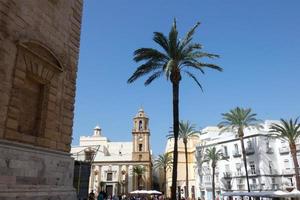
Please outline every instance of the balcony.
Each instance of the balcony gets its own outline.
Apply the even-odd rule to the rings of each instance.
[[[224,172],[223,174],[223,178],[226,179],[231,179],[232,177],[232,176],[231,172]]]
[[[289,152],[289,148],[285,146],[286,147],[283,147],[279,148],[280,155],[281,154],[288,154]]]
[[[235,176],[244,176],[245,175],[244,172],[240,171],[236,171],[238,172],[235,172]]]
[[[229,159],[231,157],[227,154],[223,154],[223,158],[225,159]]]
[[[205,187],[208,187],[212,185],[212,182],[210,181],[205,181],[204,184]]]
[[[251,176],[256,176],[260,175],[260,173],[259,169],[255,169],[257,170],[248,170],[248,175]]]
[[[294,174],[294,170],[290,168],[283,169],[283,172],[281,172],[285,175],[292,174]]]
[[[241,153],[237,151],[233,151],[233,157],[241,157]]]
[[[255,153],[255,149],[252,147],[247,147],[246,150],[246,155],[251,155]]]
[[[279,190],[279,184],[272,184],[271,188],[272,186],[272,190]]]
[[[238,183],[237,185],[237,189],[240,190],[240,191],[245,190],[245,184],[243,183]]]
[[[257,184],[250,184],[250,189],[253,190],[258,190],[259,189],[259,185]]]
[[[279,174],[277,169],[274,169],[270,170],[270,175],[278,175]]]

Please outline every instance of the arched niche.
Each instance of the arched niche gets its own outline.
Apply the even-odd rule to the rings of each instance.
[[[15,136],[13,136],[11,131],[5,133],[5,138],[8,139],[45,147],[56,148],[55,130],[55,121],[59,118],[58,114],[55,110],[58,100],[57,94],[59,89],[58,84],[58,78],[64,70],[63,65],[51,50],[45,45],[40,42],[29,40],[25,41],[19,41],[17,44],[17,53],[12,82],[12,87],[8,112],[8,116],[6,124],[7,128],[14,131]],[[52,135],[44,135],[47,128]],[[48,126],[45,125],[49,122]],[[12,127],[12,121],[14,125]]]

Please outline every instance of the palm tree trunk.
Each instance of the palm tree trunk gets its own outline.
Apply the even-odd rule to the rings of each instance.
[[[141,177],[142,176],[138,175],[138,190],[143,189],[141,188],[140,187]]]
[[[243,160],[244,164],[246,179],[248,192],[250,192],[249,178],[247,168],[247,164],[246,155],[243,139],[243,137],[240,137],[240,139],[242,151]]]
[[[177,172],[178,154],[178,143],[179,125],[179,83],[173,82],[172,81],[173,97],[173,121],[174,141],[173,160],[172,181],[171,196],[171,200],[176,200],[176,196],[177,178]]]
[[[165,167],[164,168],[164,194],[166,198],[167,192],[167,171]]]
[[[291,143],[293,144],[290,144],[290,148],[293,161],[294,165],[296,182],[296,186],[297,190],[300,190],[300,183],[299,170],[299,166],[297,158],[296,146],[295,143]]]
[[[185,194],[186,200],[189,196],[189,184],[188,169],[188,161],[187,146],[187,142],[184,142],[185,153],[186,165],[186,189]]]
[[[215,166],[212,165],[212,200],[215,200]]]

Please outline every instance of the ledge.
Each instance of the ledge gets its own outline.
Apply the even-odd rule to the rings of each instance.
[[[71,153],[64,152],[50,149],[45,148],[32,145],[28,144],[23,144],[23,143],[6,140],[0,139],[0,147],[8,148],[7,147],[7,146],[11,149],[12,149],[20,151],[24,151],[32,153],[40,153],[42,152],[51,155],[56,154],[57,156],[66,157],[70,157],[71,159]]]

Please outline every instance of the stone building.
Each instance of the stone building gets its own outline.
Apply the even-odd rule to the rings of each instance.
[[[82,7],[82,0],[0,0],[0,153],[0,199],[36,199],[41,200],[48,199],[75,199],[76,195],[72,185],[73,174],[73,160],[69,155],[72,134],[75,88],[79,49]]]
[[[195,158],[196,147],[199,142],[199,137],[196,135],[188,139],[187,147],[188,161],[188,171],[189,179],[188,177],[189,185],[189,197],[193,199],[197,199],[196,192],[196,156]],[[177,172],[178,170],[177,177],[177,192],[180,192],[180,196],[183,198],[185,197],[185,193],[187,189],[186,186],[186,162],[185,155],[184,144],[182,139],[178,139],[178,159]],[[169,197],[171,196],[172,174],[172,170],[168,170],[167,173],[167,196]],[[174,148],[174,139],[168,139],[166,146],[165,153],[169,153],[171,155],[173,154]],[[162,182],[163,178],[162,180],[162,177],[160,182]]]
[[[91,154],[93,158],[92,169],[90,179],[89,190],[93,190],[97,194],[101,191],[105,191],[110,195],[114,195],[127,194],[133,190],[142,189],[150,190],[152,185],[152,166],[150,142],[150,137],[149,120],[143,109],[140,109],[133,119],[132,141],[123,142],[113,142],[103,135],[99,126],[94,127],[94,132],[92,136],[81,136],[79,146],[72,148],[71,152],[74,158],[81,161],[86,160],[91,160]],[[134,166],[144,166],[145,171],[141,178],[140,185],[138,185],[138,176],[133,171]]]

